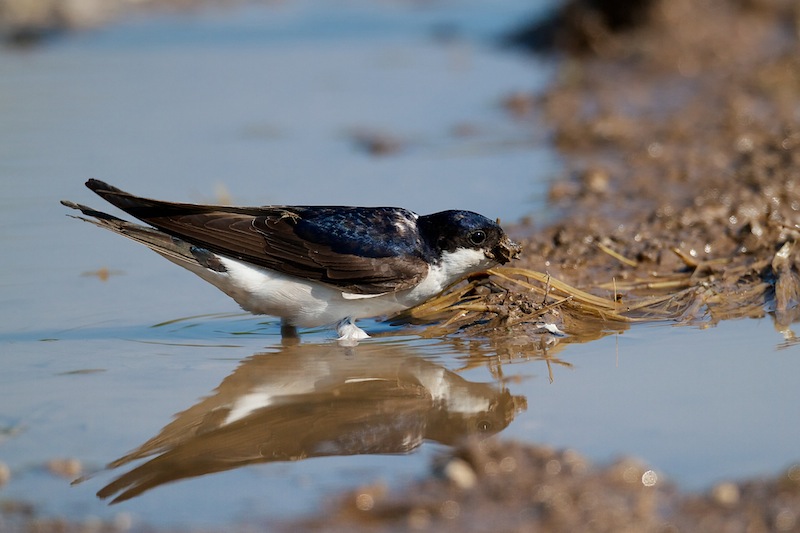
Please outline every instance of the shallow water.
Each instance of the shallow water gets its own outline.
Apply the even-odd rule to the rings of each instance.
[[[636,328],[586,344],[554,344],[548,361],[532,356],[524,338],[507,345],[469,338],[422,339],[416,331],[365,320],[363,326],[376,337],[350,351],[335,344],[330,330],[305,331],[300,346],[283,345],[275,319],[244,315],[221,293],[135,244],[68,217],[57,201],[64,198],[104,207],[81,183],[93,176],[142,194],[172,200],[210,201],[222,183],[237,203],[399,204],[424,213],[458,206],[511,220],[540,211],[545,179],[558,173],[557,160],[526,128],[503,115],[496,103],[513,90],[530,90],[546,82],[548,66],[497,48],[487,40],[528,12],[522,3],[453,9],[350,6],[346,17],[293,1],[290,6],[139,20],[21,53],[0,52],[0,247],[0,458],[13,472],[0,498],[32,501],[45,512],[80,518],[128,513],[137,521],[182,525],[282,519],[317,508],[335,490],[382,480],[394,484],[426,472],[432,457],[457,438],[475,432],[574,448],[599,461],[630,453],[645,459],[683,487],[700,489],[720,479],[772,473],[796,459],[800,430],[793,419],[800,400],[798,349],[765,319],[733,321],[708,329],[656,325]],[[375,158],[355,147],[347,133],[354,128],[372,128],[407,140],[403,152]],[[107,502],[137,483],[139,473],[169,481],[178,461],[187,479],[160,485],[110,508]],[[77,458],[91,474],[76,486],[46,470],[45,462],[60,457]],[[102,468],[161,435],[160,458],[135,458],[111,471]],[[94,494],[128,471],[130,483],[111,489],[105,501]],[[454,39],[433,39],[440,27],[461,29]],[[464,123],[475,133],[467,137],[451,134]]]

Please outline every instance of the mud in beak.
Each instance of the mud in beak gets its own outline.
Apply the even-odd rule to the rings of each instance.
[[[511,260],[517,258],[520,254],[522,250],[520,245],[510,240],[505,234],[500,241],[487,255],[501,264],[507,263]]]

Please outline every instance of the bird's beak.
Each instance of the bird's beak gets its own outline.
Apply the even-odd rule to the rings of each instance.
[[[504,264],[518,257],[522,249],[520,245],[510,240],[505,234],[497,245],[486,255],[488,256],[501,264]]]

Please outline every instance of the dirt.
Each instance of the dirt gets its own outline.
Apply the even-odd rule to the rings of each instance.
[[[594,467],[578,453],[510,442],[486,441],[466,444],[436,465],[430,477],[394,494],[381,485],[361,488],[345,496],[325,514],[314,520],[286,525],[285,531],[463,531],[612,532],[755,532],[800,530],[800,465],[795,465],[771,480],[750,481],[738,484],[721,483],[705,495],[682,494],[659,478],[658,472],[632,459],[622,459],[603,468]]]
[[[182,11],[215,5],[241,3],[245,0],[0,0],[0,43],[13,47],[22,48],[40,45],[54,40],[70,32],[93,29],[127,17],[133,17],[142,12],[175,10]]]
[[[513,230],[524,237],[525,256],[518,266],[547,273],[562,281],[624,305],[641,298],[665,294],[677,303],[668,319],[695,322],[771,314],[780,330],[797,320],[800,282],[798,239],[800,231],[800,9],[795,0],[670,0],[638,2],[634,11],[620,11],[619,2],[572,2],[545,24],[513,32],[507,43],[558,57],[560,67],[555,83],[541,95],[510,95],[506,102],[510,118],[547,131],[564,160],[565,173],[553,180],[549,200],[560,209],[559,222],[542,228],[534,220]],[[406,487],[369,486],[343,496],[318,517],[281,526],[287,530],[632,531],[800,531],[800,466],[795,466],[771,478],[718,485],[705,494],[685,494],[659,479],[659,472],[628,459],[603,467],[592,466],[577,453],[495,440],[463,444],[433,466],[429,477]],[[0,511],[0,523],[34,523],[35,515],[27,505]],[[56,523],[36,530],[81,530],[79,524]],[[518,297],[515,305],[526,312],[524,298]],[[499,345],[509,328],[496,334]]]
[[[640,289],[682,273],[691,273],[695,287],[704,289],[705,297],[690,320],[714,320],[774,310],[781,322],[793,322],[797,300],[798,214],[800,207],[800,131],[797,127],[800,89],[800,57],[798,53],[800,6],[790,1],[706,1],[700,2],[652,2],[645,24],[619,33],[603,32],[594,42],[582,54],[565,56],[558,82],[536,101],[536,108],[551,130],[553,142],[563,155],[568,175],[553,183],[549,200],[563,207],[563,220],[552,227],[535,229],[525,243],[530,267],[540,269],[577,286],[592,287],[616,280],[619,298],[625,299],[624,286]]]

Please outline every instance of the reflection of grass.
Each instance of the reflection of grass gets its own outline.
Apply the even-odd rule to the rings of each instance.
[[[203,337],[218,339],[220,335],[238,338],[249,336],[256,336],[275,335],[278,330],[274,321],[262,321],[256,316],[246,312],[240,312],[212,313],[202,314],[176,318],[164,321],[150,326],[150,329],[166,329],[173,339],[168,341],[145,339],[135,339],[136,342],[152,344],[222,348],[238,348],[242,345],[234,344],[221,344],[213,342],[202,342]],[[179,342],[174,341],[174,333],[180,334],[185,332],[191,340]]]
[[[252,317],[252,314],[241,312],[237,312],[233,313],[210,313],[177,318],[161,322],[150,326],[152,328],[156,328],[168,326],[199,319],[220,319],[240,317]]]

